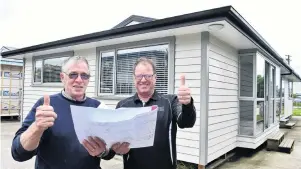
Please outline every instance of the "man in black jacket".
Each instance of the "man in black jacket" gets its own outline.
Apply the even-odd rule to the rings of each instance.
[[[177,129],[177,125],[181,128],[190,128],[194,126],[196,119],[196,113],[193,100],[190,94],[190,89],[185,86],[185,76],[181,76],[181,83],[177,95],[162,95],[155,90],[156,78],[156,68],[152,61],[146,58],[141,58],[134,64],[134,82],[137,92],[134,96],[122,100],[117,104],[116,108],[127,107],[141,107],[145,106],[158,105],[158,111],[156,128],[155,133],[154,145],[150,147],[130,149],[120,149],[117,152],[118,146],[113,147],[113,150],[116,150],[116,153],[123,154],[124,169],[176,169],[177,163],[176,137]]]

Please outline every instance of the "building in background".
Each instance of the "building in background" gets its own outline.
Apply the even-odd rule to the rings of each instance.
[[[1,70],[0,90],[1,106],[0,115],[3,116],[8,116],[13,117],[15,116],[19,118],[21,116],[22,108],[22,99],[23,83],[22,78],[23,80],[23,60],[2,58],[2,56],[0,60]],[[7,47],[3,46],[1,49],[1,52],[7,52],[7,51],[16,49],[17,48]]]

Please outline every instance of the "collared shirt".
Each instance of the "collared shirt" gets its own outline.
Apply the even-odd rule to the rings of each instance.
[[[76,101],[78,101],[74,99],[64,91],[66,90],[64,88],[61,92],[64,97],[70,100]],[[84,98],[81,100],[79,101],[85,101],[86,100],[86,96],[84,93]]]

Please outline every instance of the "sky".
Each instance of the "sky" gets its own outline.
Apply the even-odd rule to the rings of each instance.
[[[0,46],[10,46],[20,48],[65,38],[109,29],[128,17],[133,14],[145,16],[160,19],[167,17],[200,11],[223,6],[232,5],[252,26],[281,56],[290,55],[292,60],[291,65],[301,76],[301,52],[298,47],[300,45],[301,33],[299,29],[301,10],[300,11],[301,3],[295,0],[276,1],[272,0],[190,0],[183,1],[167,0],[145,0],[143,1],[133,0],[120,1],[114,0],[105,1],[97,0],[9,0],[0,0]]]

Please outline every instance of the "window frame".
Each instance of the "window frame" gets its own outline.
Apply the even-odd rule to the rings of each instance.
[[[43,76],[44,61],[47,59],[59,58],[66,57],[70,57],[74,56],[74,51],[69,51],[65,52],[53,53],[49,54],[33,56],[32,59],[32,69],[31,82],[32,86],[38,86],[55,87],[60,87],[64,85],[60,82],[44,83],[43,80],[44,77]],[[36,82],[34,81],[35,71],[36,61],[42,61],[41,76],[41,82]]]
[[[175,69],[174,71],[175,65],[175,60],[174,62],[175,56],[175,37],[173,36],[169,36],[171,37],[158,38],[139,41],[130,42],[107,46],[99,47],[96,48],[96,65],[95,86],[95,96],[98,98],[106,99],[111,100],[122,99],[127,97],[132,96],[132,94],[128,95],[117,95],[115,94],[116,82],[116,67],[117,51],[120,50],[124,50],[133,48],[137,48],[153,46],[160,45],[168,45],[168,85],[168,93],[174,93],[175,77]],[[101,53],[106,53],[109,52],[114,52],[114,61],[113,66],[114,64],[113,75],[114,75],[113,80],[113,89],[112,93],[100,93],[100,81],[101,61]]]
[[[274,88],[274,96],[275,97],[271,98],[272,103],[275,103],[281,99],[276,97],[276,86],[275,88],[276,80],[276,70],[280,67],[274,63],[267,57],[264,54],[257,50],[252,50],[254,51],[246,52],[240,52],[238,56],[238,84],[239,88],[238,93],[238,99],[239,119],[239,123],[238,134],[239,136],[248,137],[258,137],[264,133],[264,132],[270,128],[264,128],[263,132],[260,133],[256,135],[257,119],[256,114],[256,110],[257,102],[259,101],[263,101],[264,103],[264,115],[266,115],[266,99],[264,98],[257,98],[257,57],[262,57],[264,61],[269,63],[270,65],[274,67],[275,71],[275,78],[274,76],[275,81],[273,82]],[[241,86],[241,70],[240,72],[241,64],[241,56],[248,56],[252,57],[253,61],[253,90],[252,97],[242,96],[240,90]],[[240,127],[240,101],[253,101],[253,135],[245,135],[241,134]],[[275,125],[276,121],[276,119],[275,121],[276,113],[275,104],[273,104],[273,120],[273,124],[270,126]],[[265,85],[266,83],[266,78],[265,76],[264,85],[264,96],[266,91]],[[265,67],[264,69],[264,76],[265,74]],[[280,83],[282,82],[280,77]]]

